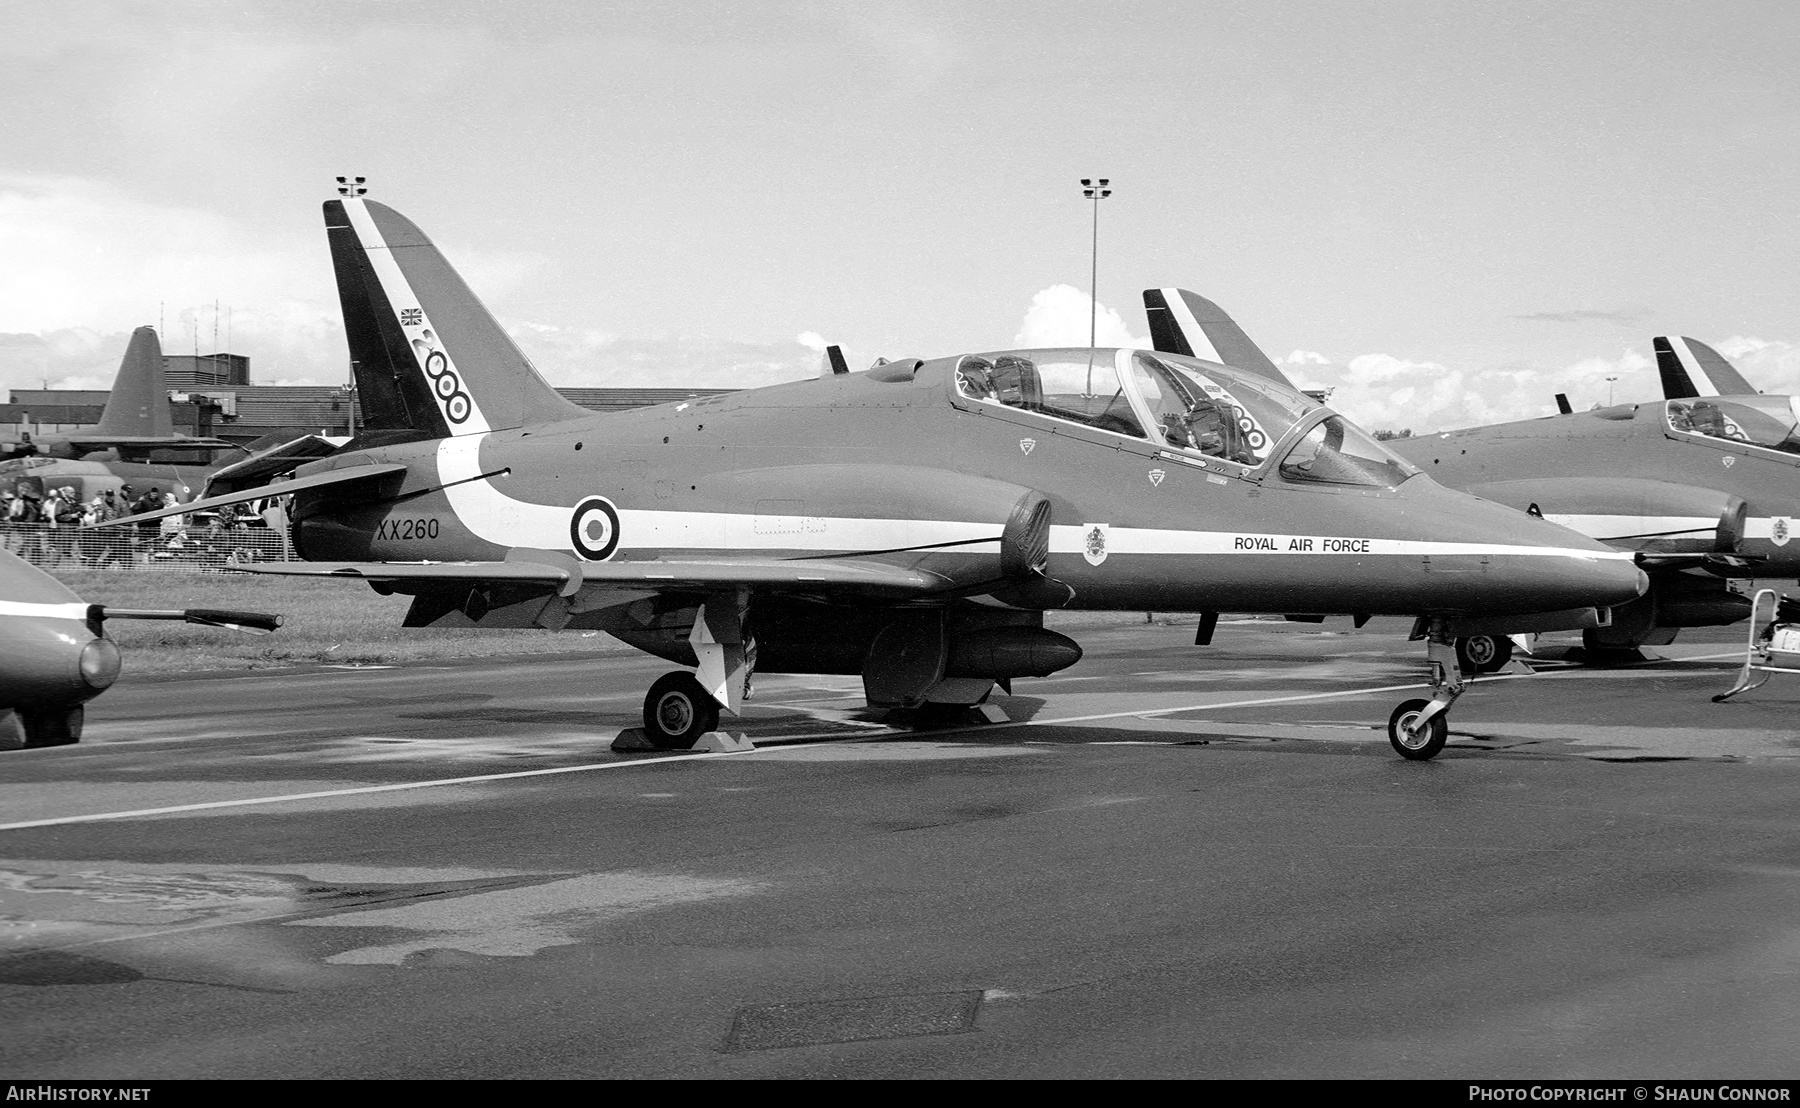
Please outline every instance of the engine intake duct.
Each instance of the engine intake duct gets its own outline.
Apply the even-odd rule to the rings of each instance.
[[[1031,627],[1004,627],[973,631],[959,635],[950,641],[944,672],[945,678],[977,678],[1004,679],[1047,676],[1073,665],[1082,658],[1082,650],[1075,641],[1057,632]]]

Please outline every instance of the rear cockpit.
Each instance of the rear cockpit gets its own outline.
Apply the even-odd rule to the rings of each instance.
[[[1141,350],[1073,348],[970,354],[957,361],[955,390],[960,401],[998,406],[1148,442],[1241,478],[1259,474],[1275,456],[1281,457],[1278,474],[1288,481],[1394,487],[1418,471],[1355,426],[1308,397],[1263,376],[1179,355]]]
[[[1771,395],[1724,397],[1700,397],[1670,400],[1665,403],[1665,418],[1668,429],[1682,437],[1692,436],[1740,446],[1747,446],[1793,455],[1800,453],[1800,397]]]

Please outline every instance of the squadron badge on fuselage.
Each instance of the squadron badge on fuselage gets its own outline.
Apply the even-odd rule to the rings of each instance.
[[[1108,556],[1107,543],[1108,524],[1085,524],[1084,533],[1083,556],[1089,564],[1097,566],[1104,562]]]
[[[1771,535],[1771,541],[1778,546],[1785,546],[1790,539],[1791,531],[1791,520],[1787,517],[1776,517],[1772,520]]]

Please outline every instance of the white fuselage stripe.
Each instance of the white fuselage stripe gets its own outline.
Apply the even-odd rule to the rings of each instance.
[[[1720,520],[1712,517],[1655,516],[1618,514],[1547,514],[1545,518],[1602,542],[1628,541],[1638,539],[1697,537],[1716,534]],[[1749,539],[1772,539],[1775,534],[1775,517],[1750,517],[1745,520],[1743,537]]]
[[[347,198],[343,203],[352,225],[394,311],[400,314],[398,321],[409,342],[426,334],[437,335],[430,319],[366,208],[364,200]],[[445,357],[448,368],[462,384],[462,390],[469,399],[470,412],[460,424],[450,419],[445,399],[436,392],[430,379],[425,377],[424,369],[414,356],[413,371],[425,380],[427,390],[455,436],[467,436],[489,431],[490,427],[451,354],[439,339],[434,345]],[[417,311],[418,323],[407,324],[407,311]]]
[[[1193,555],[1279,553],[1311,555],[1378,556],[1428,556],[1433,555],[1565,557],[1588,561],[1627,560],[1633,556],[1628,552],[1507,544],[1467,543],[1325,535],[1295,535],[1251,532],[1226,532],[1116,527],[1107,527],[1104,544],[1109,555],[1136,554],[1170,554]],[[1089,526],[1052,526],[1049,546],[1053,553],[1079,553],[1085,551]]]
[[[741,513],[619,509],[619,550],[664,552],[797,550],[848,553],[908,549],[956,542],[953,551],[998,555],[1001,521],[769,516]],[[1283,552],[1353,556],[1502,555],[1574,558],[1587,561],[1629,558],[1630,553],[1522,545],[1439,542],[1320,535],[1298,536],[1251,533],[1108,527],[1105,541],[1110,554],[1229,554]],[[520,502],[500,492],[481,474],[480,447],[485,435],[470,435],[439,441],[438,468],[443,490],[460,522],[479,538],[503,547],[572,551],[573,504],[567,507]],[[1050,548],[1055,553],[1083,553],[1091,525],[1051,527]]]
[[[0,616],[16,616],[86,620],[89,605],[84,602],[33,602],[0,600]]]
[[[1544,518],[1600,541],[1609,542],[1640,538],[1665,537],[1671,538],[1697,534],[1710,534],[1716,531],[1719,521],[1716,517],[1653,516],[1622,514],[1563,514],[1547,513]]]

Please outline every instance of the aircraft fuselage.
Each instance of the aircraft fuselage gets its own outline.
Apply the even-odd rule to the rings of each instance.
[[[358,449],[301,469],[300,474],[372,461],[405,463],[409,470],[372,501],[331,491],[299,494],[294,516],[295,543],[305,558],[318,561],[500,560],[519,548],[619,560],[756,556],[793,559],[848,554],[939,574],[950,598],[1027,607],[1185,611],[1358,612],[1414,615],[1567,609],[1635,596],[1636,569],[1560,528],[1454,494],[1423,477],[1389,488],[1299,484],[1265,466],[1252,472],[1139,438],[967,400],[949,386],[956,358],[923,364],[909,381],[854,374],[530,428]],[[1047,576],[1070,590],[1052,604],[972,586],[991,577],[1001,527],[1018,496],[1036,489],[1052,504]],[[609,549],[575,551],[570,538],[580,504],[603,497],[617,521],[600,526]]]

